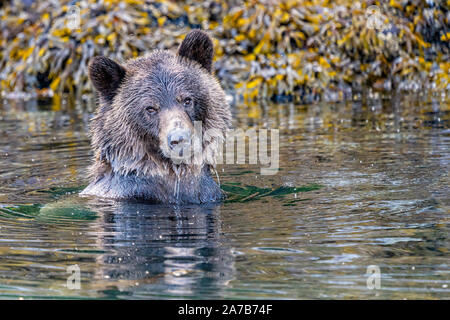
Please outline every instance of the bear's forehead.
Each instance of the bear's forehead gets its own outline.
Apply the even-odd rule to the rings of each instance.
[[[188,85],[197,83],[197,79],[202,78],[202,71],[196,64],[179,57],[177,55],[167,51],[158,51],[149,55],[129,61],[125,66],[128,71],[131,80],[138,85],[143,85],[147,82],[158,82],[166,83],[170,82]]]
[[[194,89],[200,85],[198,77],[194,76],[187,71],[177,67],[169,66],[164,65],[164,66],[153,68],[140,70],[129,78],[128,85],[137,89],[140,91],[161,91],[161,90],[173,92],[174,93],[183,89],[187,90],[190,88]]]
[[[128,61],[126,65],[126,69],[138,74],[142,74],[155,73],[159,71],[166,73],[172,73],[174,74],[183,72],[188,70],[192,72],[198,71],[195,64],[188,61],[169,51],[156,51],[150,54],[139,58],[133,59]]]

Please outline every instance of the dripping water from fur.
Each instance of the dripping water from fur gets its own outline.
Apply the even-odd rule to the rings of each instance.
[[[173,169],[175,173],[176,177],[174,188],[174,197],[176,202],[179,202],[179,193],[180,181],[181,171],[181,167],[177,165],[175,165],[174,164]]]
[[[215,167],[212,167],[212,169],[216,176],[218,185],[220,189],[221,185],[219,175]]]

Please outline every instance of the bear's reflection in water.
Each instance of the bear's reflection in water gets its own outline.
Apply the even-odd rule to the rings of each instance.
[[[109,200],[90,199],[83,205],[98,216],[88,234],[96,243],[95,247],[102,252],[95,260],[95,267],[91,270],[93,278],[91,284],[97,290],[118,289],[133,296],[195,296],[199,294],[220,297],[221,292],[234,277],[234,256],[221,232],[220,205],[192,205],[188,206],[160,205]]]

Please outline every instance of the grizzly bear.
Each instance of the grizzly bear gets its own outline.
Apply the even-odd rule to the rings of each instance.
[[[231,125],[231,111],[224,92],[212,71],[213,43],[206,31],[193,30],[185,37],[176,53],[166,50],[158,50],[148,55],[131,60],[121,65],[108,58],[101,56],[94,57],[88,66],[89,77],[99,94],[99,105],[91,124],[91,143],[94,154],[94,162],[90,169],[91,182],[80,194],[120,199],[139,199],[162,203],[202,203],[220,201],[223,197],[223,193],[211,175],[211,171],[214,167],[214,137],[200,140],[200,155],[193,161],[193,153],[189,151],[193,143],[194,132],[200,123],[200,133],[215,131],[219,139]]]

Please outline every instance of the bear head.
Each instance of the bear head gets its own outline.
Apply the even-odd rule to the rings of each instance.
[[[131,60],[122,65],[108,58],[101,56],[94,57],[89,65],[89,77],[99,94],[100,105],[91,125],[92,143],[96,160],[93,170],[94,176],[109,170],[123,175],[136,174],[141,176],[166,175],[174,170],[192,174],[200,174],[206,166],[214,166],[214,162],[217,144],[213,141],[222,138],[231,121],[231,111],[224,92],[212,72],[213,51],[213,42],[206,32],[199,30],[193,30],[185,38],[176,52],[157,50],[148,55]],[[194,160],[193,141],[196,124],[199,124],[202,135],[200,156]]]

